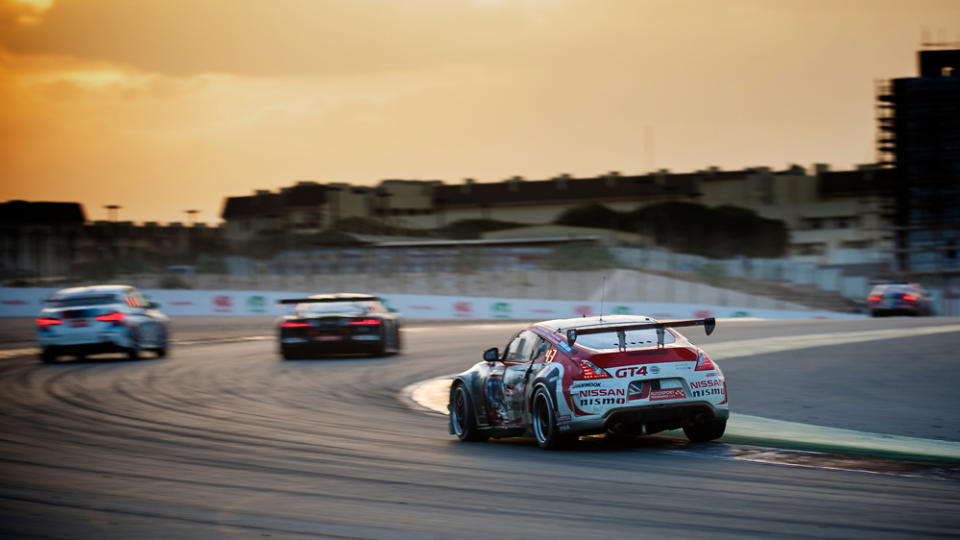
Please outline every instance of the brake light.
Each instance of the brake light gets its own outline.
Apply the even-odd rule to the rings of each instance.
[[[281,327],[288,328],[294,328],[311,326],[311,324],[307,322],[301,321],[286,321],[281,324]]]
[[[908,295],[904,295],[903,298],[903,300],[909,301],[911,302],[916,301],[917,297],[916,296]]]
[[[125,316],[122,312],[113,312],[111,313],[94,317],[96,321],[115,322],[119,322],[123,320]]]
[[[348,325],[377,325],[381,324],[381,321],[377,319],[373,319],[367,318],[369,319],[364,319],[352,320],[347,322]]]
[[[56,325],[60,325],[64,321],[54,318],[49,318],[43,317],[41,318],[37,318],[36,321],[37,326],[41,326],[43,327]]]
[[[882,298],[879,296],[869,296],[868,299],[870,301],[880,301]]]
[[[576,379],[585,380],[604,379],[611,378],[610,374],[605,370],[586,360],[577,360],[582,373]]]
[[[695,371],[706,371],[715,370],[716,367],[707,355],[706,356],[701,350],[698,354],[698,361],[696,366]]]

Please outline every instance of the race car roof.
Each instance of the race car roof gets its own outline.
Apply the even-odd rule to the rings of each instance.
[[[381,301],[377,296],[352,293],[337,293],[335,294],[328,294],[314,295],[303,298],[282,299],[278,303],[285,304],[316,303],[348,302]]]
[[[75,287],[68,288],[60,290],[52,294],[50,298],[61,298],[77,296],[125,294],[133,287],[126,285],[114,285],[98,285]]]

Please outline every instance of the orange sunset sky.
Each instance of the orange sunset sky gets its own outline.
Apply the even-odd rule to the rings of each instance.
[[[516,175],[538,180],[564,173],[587,177],[615,170],[632,175],[659,168],[685,172],[715,165],[725,169],[824,162],[841,169],[875,160],[874,84],[877,79],[914,75],[920,40],[960,42],[960,0],[0,0],[0,200],[81,201],[89,219],[106,219],[105,204],[120,204],[120,220],[185,221],[184,209],[201,209],[197,220],[218,223],[224,197],[310,180],[373,185],[386,178],[497,181]]]

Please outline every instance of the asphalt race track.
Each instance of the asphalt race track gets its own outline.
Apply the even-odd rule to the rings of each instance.
[[[792,466],[736,458],[743,449],[726,443],[691,444],[675,439],[652,436],[632,446],[615,446],[598,437],[583,440],[571,451],[543,452],[529,439],[463,444],[447,433],[446,418],[411,408],[400,395],[403,388],[418,381],[467,369],[487,346],[502,346],[520,324],[413,325],[404,332],[406,353],[395,357],[281,361],[271,339],[211,343],[195,337],[204,325],[196,323],[189,344],[175,345],[170,358],[127,361],[119,357],[45,365],[23,352],[0,358],[0,535],[5,538],[627,538],[795,538],[892,538],[957,537],[960,526],[960,470],[951,466],[865,467],[873,472],[853,471],[858,467]],[[723,359],[733,412],[819,425],[960,442],[960,354],[960,332],[952,331]],[[709,351],[711,345],[779,336],[804,336],[873,330],[959,325],[960,320],[891,318],[878,320],[723,322],[709,339],[693,330],[687,334]],[[208,336],[270,335],[267,327]]]

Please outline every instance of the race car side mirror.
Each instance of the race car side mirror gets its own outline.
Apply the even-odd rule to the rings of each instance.
[[[484,351],[483,356],[484,361],[489,362],[496,362],[500,360],[499,349],[495,347],[494,348],[490,348]]]

